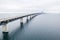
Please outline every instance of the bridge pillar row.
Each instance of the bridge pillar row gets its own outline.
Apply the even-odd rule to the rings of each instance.
[[[20,20],[21,28],[23,25],[23,18],[21,18]]]

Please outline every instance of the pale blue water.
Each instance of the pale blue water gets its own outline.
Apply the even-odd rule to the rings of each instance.
[[[14,40],[60,40],[60,14],[43,14],[38,16],[31,20],[28,24],[24,25],[24,27],[22,30],[18,31],[14,34],[14,36],[12,37],[12,40],[14,39]],[[13,35],[14,31],[18,29],[19,30],[18,28],[20,27],[20,20],[15,21],[8,24],[7,28],[8,27],[8,31],[9,31],[10,35]],[[27,21],[24,19],[25,21],[24,22]],[[1,28],[0,29],[1,30]],[[1,31],[0,32],[1,33]],[[1,27],[2,27],[2,26]]]

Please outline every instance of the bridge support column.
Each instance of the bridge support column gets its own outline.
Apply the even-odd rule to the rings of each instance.
[[[23,27],[23,18],[21,18],[20,21],[21,27]]]
[[[28,22],[28,15],[27,17],[27,24]]]
[[[30,19],[31,21],[31,17],[30,15]]]
[[[35,16],[34,14],[32,18],[36,17],[36,15]]]
[[[33,19],[35,15],[33,15],[32,17]]]
[[[8,24],[4,24],[2,28],[3,32],[2,31],[3,35],[3,40],[8,40],[9,36],[8,37],[7,25]]]
[[[33,17],[34,18],[36,15],[33,16]]]

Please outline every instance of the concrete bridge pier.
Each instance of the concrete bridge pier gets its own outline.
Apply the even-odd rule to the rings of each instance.
[[[38,15],[34,15],[33,14],[32,19],[37,16]]]
[[[23,17],[22,19],[21,17],[20,22],[21,27],[23,27]]]
[[[34,15],[32,15],[31,18],[32,20],[34,17]]]
[[[33,17],[31,18],[33,18],[37,15],[33,15]]]
[[[32,17],[30,15],[30,21]]]
[[[7,24],[4,24],[2,28],[3,32],[2,30],[3,36],[3,40],[8,40],[9,38],[7,27]]]
[[[28,19],[28,15],[27,18],[27,24],[29,20]]]

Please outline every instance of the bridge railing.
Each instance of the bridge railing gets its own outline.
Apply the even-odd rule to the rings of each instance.
[[[2,29],[3,31],[2,30],[3,36],[3,40],[8,40],[8,35],[7,24],[10,22],[20,19],[21,28],[23,25],[23,18],[26,17],[27,17],[27,24],[28,22],[28,18],[30,15],[30,20],[36,16],[41,14],[43,13],[35,13],[33,14],[26,15],[19,17],[8,19],[7,19],[0,21],[0,25],[3,25]]]

